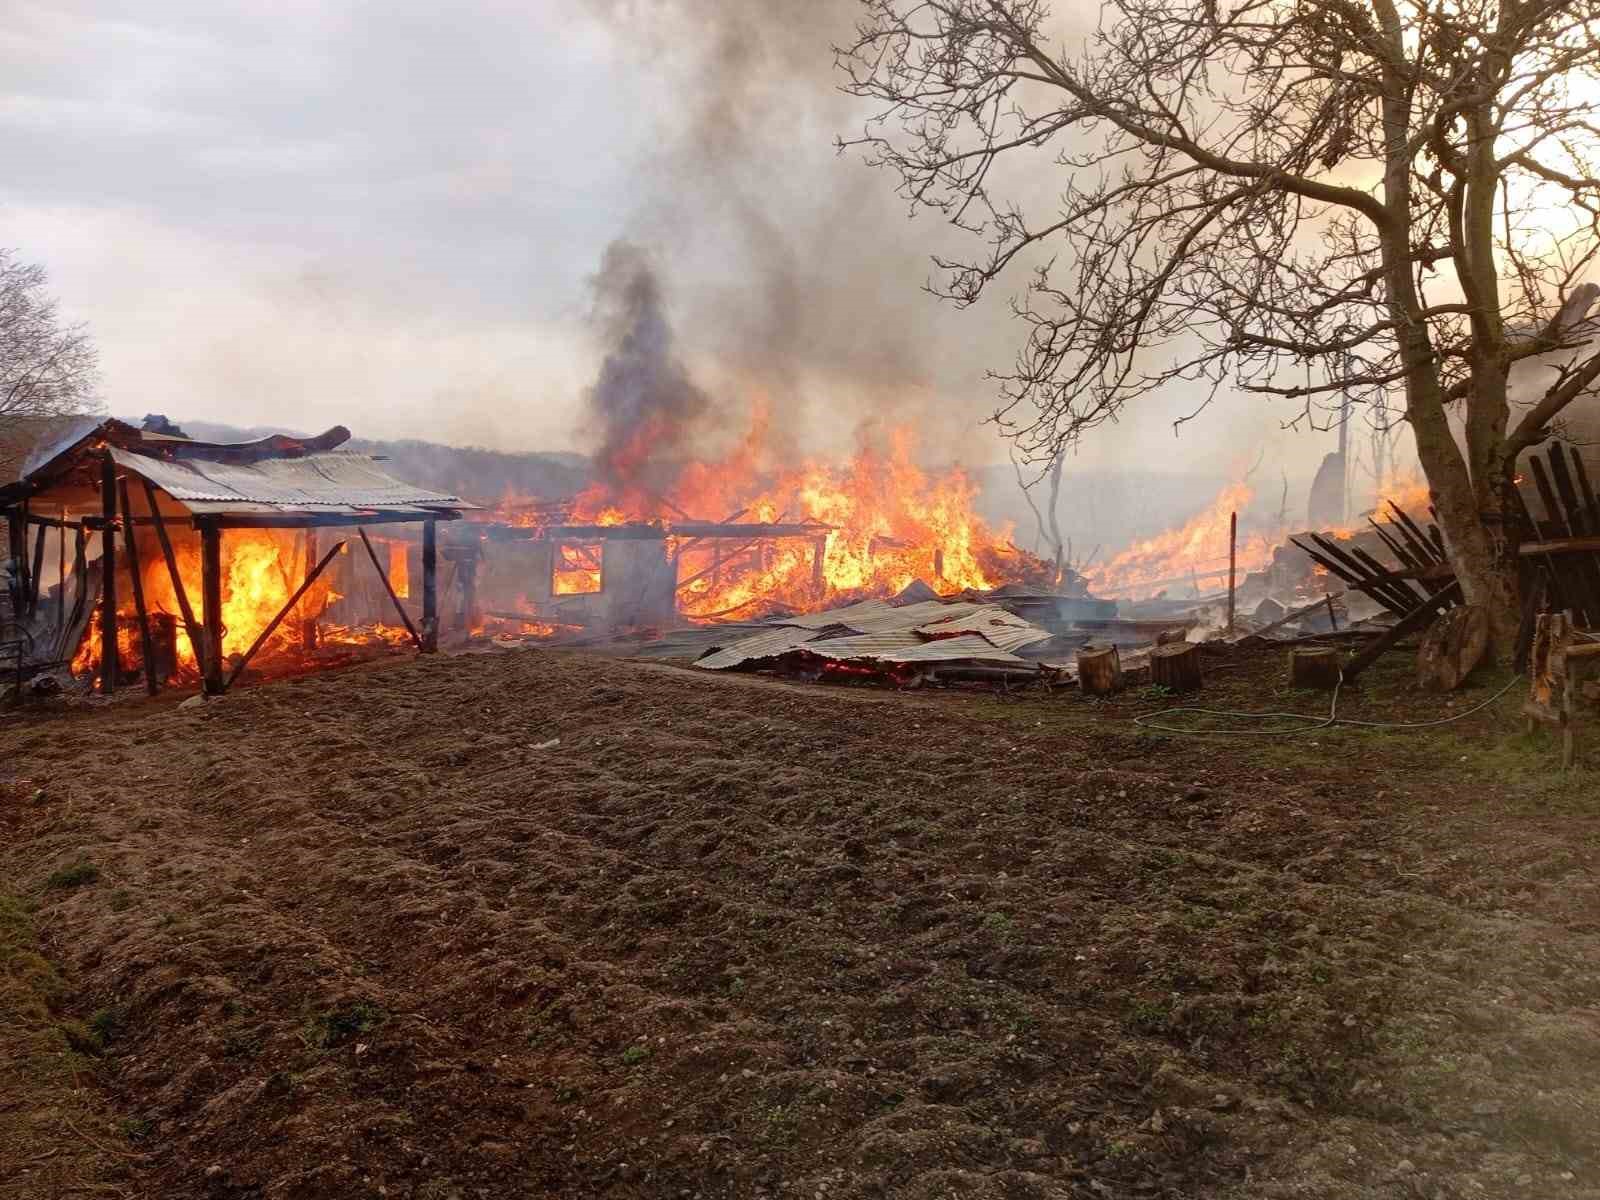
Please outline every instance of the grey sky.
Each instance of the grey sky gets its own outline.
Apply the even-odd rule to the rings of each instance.
[[[679,343],[698,379],[718,395],[766,395],[785,434],[806,447],[840,447],[868,416],[928,416],[934,450],[980,462],[1004,458],[999,442],[978,426],[992,399],[981,369],[1007,361],[1016,335],[998,305],[959,315],[921,294],[929,249],[946,234],[927,216],[910,223],[886,176],[832,154],[831,136],[859,118],[831,88],[829,43],[849,34],[845,0],[676,0],[411,3],[17,3],[0,32],[0,241],[47,265],[66,310],[89,321],[101,346],[111,409],[314,428],[341,421],[370,436],[416,436],[513,448],[584,449],[580,395],[596,368],[585,284],[609,241],[627,235],[660,257]],[[1249,465],[1263,440],[1303,474],[1333,439],[1284,433],[1259,401],[1223,405],[1183,434],[1184,467]],[[1143,467],[1179,466],[1167,421],[1187,399],[1177,395],[1130,423],[1093,434],[1082,459],[1098,465],[1137,452]]]

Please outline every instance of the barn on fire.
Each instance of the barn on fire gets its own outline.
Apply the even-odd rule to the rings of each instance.
[[[328,605],[358,590],[358,575],[380,584],[398,633],[424,651],[434,650],[438,638],[437,523],[457,520],[470,503],[394,479],[375,458],[338,449],[351,435],[341,426],[313,438],[276,435],[245,443],[209,443],[112,419],[78,422],[28,458],[17,481],[0,487],[0,512],[9,533],[11,619],[25,667],[91,669],[106,693],[141,676],[150,693],[186,669],[198,675],[207,694],[222,693],[269,642],[314,650]],[[420,609],[407,602],[414,558],[421,580]],[[402,537],[420,526],[421,538]]]

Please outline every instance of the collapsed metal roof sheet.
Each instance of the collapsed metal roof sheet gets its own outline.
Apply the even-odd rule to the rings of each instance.
[[[927,637],[940,639],[960,634],[979,634],[991,644],[1003,650],[1010,651],[1053,637],[1050,632],[998,606],[968,606],[973,610],[920,626],[918,632]]]
[[[1051,634],[996,606],[965,602],[927,601],[898,608],[874,599],[838,609],[782,619],[771,628],[734,642],[697,661],[696,665],[708,669],[725,669],[799,653],[840,661],[908,663],[945,663],[968,662],[1030,668],[1038,666],[1012,653],[1017,648],[1050,638]]]
[[[142,476],[180,502],[203,503],[207,511],[260,511],[259,506],[300,509],[361,509],[433,506],[448,508],[472,508],[458,497],[433,492],[401,481],[383,471],[372,457],[345,451],[333,451],[292,458],[269,458],[247,463],[230,463],[198,458],[168,461],[112,447],[112,457],[119,466]]]

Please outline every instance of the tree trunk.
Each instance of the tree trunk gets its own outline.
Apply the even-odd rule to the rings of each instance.
[[[1200,646],[1196,643],[1180,642],[1156,646],[1151,650],[1149,659],[1152,683],[1166,687],[1176,692],[1198,691],[1202,686]]]
[[[1092,695],[1105,695],[1113,693],[1121,688],[1123,681],[1119,652],[1115,646],[1092,649],[1086,646],[1078,652],[1077,663],[1080,685],[1084,693]]]

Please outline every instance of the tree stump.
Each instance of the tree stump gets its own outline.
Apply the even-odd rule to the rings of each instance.
[[[1476,605],[1463,605],[1447,611],[1434,622],[1423,639],[1418,652],[1417,667],[1419,682],[1425,689],[1442,692],[1455,691],[1484,657],[1489,641],[1489,624],[1486,609]]]
[[[1155,646],[1150,652],[1151,682],[1177,692],[1186,692],[1200,689],[1202,685],[1200,646],[1196,643],[1181,642]]]
[[[1087,695],[1106,695],[1119,691],[1123,684],[1123,677],[1119,653],[1115,646],[1096,648],[1083,647],[1078,653],[1077,664],[1080,686]]]
[[[1290,681],[1292,687],[1331,690],[1339,684],[1342,673],[1342,656],[1336,648],[1312,646],[1293,649],[1289,653]]]

